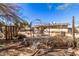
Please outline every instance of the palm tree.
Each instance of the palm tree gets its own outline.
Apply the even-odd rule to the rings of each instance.
[[[3,20],[7,20],[5,22],[11,21],[9,22],[17,23],[17,24],[23,21],[20,17],[17,11],[21,10],[20,9],[16,4],[6,4],[0,3],[0,16],[6,19]]]
[[[20,24],[20,27],[24,28],[29,27],[30,24],[26,21],[24,20],[18,24]]]
[[[36,22],[37,20],[40,24],[38,25],[41,25],[41,30],[39,30],[41,35],[42,33],[43,35],[42,23],[41,19],[36,19]]]
[[[0,3],[0,18],[1,24],[9,25],[13,25],[12,24],[16,26],[17,28],[18,26],[18,28],[15,29],[17,30],[13,30],[17,33],[13,34],[13,35],[11,34],[14,32],[10,31],[9,32],[11,33],[6,32],[8,31],[4,31],[5,32],[6,40],[8,36],[9,38],[8,39],[11,39],[10,36],[7,35],[10,34],[12,35],[12,36],[16,35],[17,35],[19,29],[19,24],[21,25],[21,23],[26,24],[28,22],[25,23],[23,19],[19,16],[19,12],[17,12],[21,9],[15,4],[5,4],[7,3],[3,4],[5,3]],[[5,21],[3,22],[3,24],[1,20]],[[8,27],[4,28],[7,29],[7,28]],[[10,30],[11,30],[11,29],[10,28]]]
[[[41,19],[34,19],[37,21],[41,23],[42,23]]]

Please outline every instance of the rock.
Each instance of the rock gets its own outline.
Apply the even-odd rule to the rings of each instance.
[[[10,49],[9,51],[8,49],[8,55],[13,56],[17,56],[19,53],[19,51],[14,49]]]
[[[74,52],[76,56],[79,56],[79,49],[77,50],[74,51]]]
[[[20,53],[19,56],[24,56],[24,54],[22,53]]]
[[[68,56],[75,56],[74,50],[72,48],[68,48],[67,55]]]
[[[75,51],[71,48],[68,48],[68,52],[70,52],[70,53]]]

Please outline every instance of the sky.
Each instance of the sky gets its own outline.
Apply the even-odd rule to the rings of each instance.
[[[16,4],[20,7],[21,7],[20,13],[22,18],[30,23],[31,22],[33,22],[33,24],[37,24],[40,22],[36,21],[36,19],[40,19],[42,23],[54,23],[52,22],[59,23],[69,23],[71,27],[72,20],[72,16],[75,16],[75,22],[76,26],[79,25],[79,4],[75,3],[77,4],[63,3],[18,3],[20,4]]]

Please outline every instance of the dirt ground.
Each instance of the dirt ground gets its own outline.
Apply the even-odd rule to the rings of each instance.
[[[15,42],[17,43],[13,43],[5,44],[4,48],[1,49],[1,46],[0,49],[0,56],[79,56],[79,49],[78,48],[72,49],[74,48],[61,48],[63,49],[55,48],[51,48],[53,49],[47,48],[42,48],[38,49],[31,46],[27,47],[23,45],[19,45],[22,43],[20,42]]]
[[[68,52],[68,49],[54,49],[51,51],[47,52],[46,50],[42,49],[39,50],[39,51],[36,49],[30,49],[29,47],[25,48],[27,47],[21,47],[23,48],[15,49],[11,49],[5,50],[0,52],[0,56],[79,56],[79,49],[72,49],[75,51],[71,52]],[[35,54],[34,54],[36,50],[37,51],[39,52]]]
[[[79,49],[78,48],[74,48],[73,50],[71,42],[72,43],[73,42],[70,38],[64,37],[60,37],[60,39],[58,35],[58,37],[51,38],[45,37],[47,38],[44,37],[40,38],[42,37],[38,38],[25,38],[21,40],[17,41],[19,40],[11,41],[10,43],[8,39],[8,43],[4,43],[6,42],[4,41],[3,40],[4,44],[1,45],[0,43],[0,56],[79,56]],[[60,48],[64,46],[64,47],[68,47],[66,48]],[[71,44],[68,44],[69,43]],[[59,48],[56,48],[57,47]]]

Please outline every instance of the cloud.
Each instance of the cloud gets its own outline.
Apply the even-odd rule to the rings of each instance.
[[[47,3],[47,6],[50,11],[52,8],[52,4],[51,3]]]
[[[60,5],[55,8],[58,10],[63,10],[70,6],[70,4],[66,3],[67,4]]]
[[[50,6],[49,4],[48,9],[51,10],[52,8],[51,4]]]

